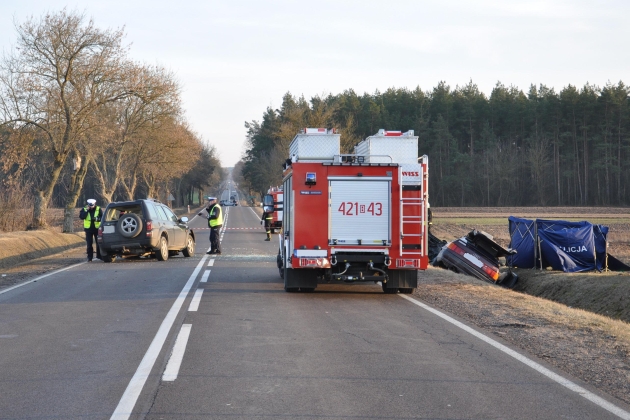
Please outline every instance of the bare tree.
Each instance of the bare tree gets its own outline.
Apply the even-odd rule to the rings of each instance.
[[[101,147],[97,148],[93,168],[101,187],[100,194],[105,201],[110,201],[123,175],[123,169],[129,167],[129,163],[134,163],[133,148],[130,143],[136,141],[143,131],[151,130],[161,119],[178,117],[181,111],[179,94],[180,88],[173,75],[160,67],[154,67],[135,65],[129,67],[127,78],[128,88],[133,94],[108,106],[103,116],[108,123],[100,133],[105,133],[106,140],[101,142]]]
[[[184,123],[177,121],[172,118],[164,118],[155,122],[151,127],[138,132],[128,144],[128,155],[129,159],[124,162],[125,166],[123,171],[124,175],[120,180],[121,186],[125,189],[128,199],[134,199],[139,181],[143,181],[147,188],[148,196],[157,196],[159,187],[166,185],[169,180],[182,175],[192,168],[199,158],[201,150],[201,143],[193,133],[188,129]]]
[[[86,131],[91,128],[90,121],[98,110],[106,104],[123,98],[130,93],[125,90],[124,77],[124,58],[127,50],[121,46],[123,30],[101,30],[95,27],[92,20],[86,21],[84,16],[75,12],[64,11],[47,14],[40,19],[31,18],[21,25],[17,25],[17,47],[12,53],[3,57],[0,64],[0,113],[4,124],[9,124],[18,129],[26,126],[35,127],[43,133],[44,143],[51,151],[53,159],[51,173],[38,188],[35,197],[32,228],[45,228],[45,212],[64,165],[71,154],[77,151],[79,142],[86,141]]]

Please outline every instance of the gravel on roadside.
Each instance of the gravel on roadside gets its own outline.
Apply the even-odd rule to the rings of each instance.
[[[467,276],[431,267],[419,276],[419,284],[414,296],[433,307],[448,313],[468,324],[473,325],[513,347],[524,351],[542,363],[547,364],[567,373],[625,402],[630,404],[630,324],[540,298],[502,288]]]

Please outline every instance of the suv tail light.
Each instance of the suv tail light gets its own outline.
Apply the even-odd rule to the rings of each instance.
[[[97,237],[97,242],[102,242],[103,236],[103,228],[101,225],[98,230]]]
[[[152,237],[152,223],[151,221],[147,221],[146,224],[146,237]]]

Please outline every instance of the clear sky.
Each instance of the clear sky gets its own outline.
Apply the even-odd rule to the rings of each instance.
[[[102,28],[125,28],[131,58],[149,64],[160,64],[176,74],[183,88],[183,100],[187,118],[193,129],[218,149],[223,166],[232,166],[242,157],[245,136],[244,121],[260,120],[267,106],[278,108],[286,91],[308,99],[317,94],[335,94],[352,88],[359,95],[391,87],[430,90],[442,80],[454,88],[472,81],[488,96],[497,81],[526,90],[533,84],[544,84],[559,90],[570,83],[581,87],[588,83],[603,86],[609,81],[630,83],[630,58],[627,43],[630,38],[630,0],[442,0],[438,1],[398,0],[239,1],[87,0],[0,0],[0,48],[7,52],[15,43],[15,22],[64,8],[83,12]],[[391,130],[405,130],[410,127],[382,127]]]

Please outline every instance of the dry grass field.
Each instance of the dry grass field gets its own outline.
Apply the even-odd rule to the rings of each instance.
[[[448,241],[461,237],[473,229],[483,230],[492,235],[497,242],[505,246],[509,245],[508,219],[510,215],[531,219],[540,218],[578,221],[583,220],[609,226],[608,249],[610,254],[630,265],[630,208],[588,208],[566,207],[544,208],[513,208],[434,208],[432,233],[439,238]],[[604,272],[567,273],[533,269],[517,269],[519,281],[514,290],[556,301],[566,305],[629,322],[630,322],[630,273]]]
[[[630,265],[630,208],[610,207],[596,207],[592,208],[578,207],[516,207],[494,208],[481,207],[459,208],[446,208],[434,207],[433,212],[433,224],[432,233],[439,238],[448,241],[461,237],[474,228],[485,231],[494,236],[495,241],[505,246],[509,245],[508,217],[513,216],[531,219],[544,219],[576,221],[588,221],[594,224],[603,224],[610,228],[608,237],[609,247],[609,253]]]
[[[630,273],[606,272],[567,273],[532,269],[518,269],[519,281],[514,290],[507,290],[466,276],[435,268],[419,275],[420,283],[416,295],[427,303],[446,311],[511,344],[611,395],[630,404]],[[509,243],[508,220],[510,215],[532,219],[586,220],[592,223],[603,224],[609,227],[609,253],[630,265],[630,208],[529,208],[433,208],[433,234],[441,239],[449,241],[465,235],[472,229],[483,230],[494,236],[495,240],[506,247]]]

